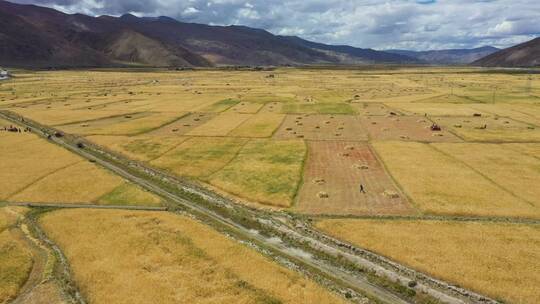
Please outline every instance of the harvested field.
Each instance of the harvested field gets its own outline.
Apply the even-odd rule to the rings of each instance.
[[[452,131],[467,141],[494,142],[540,142],[540,128],[535,126],[508,118],[492,116],[471,117],[434,117],[433,120],[446,128],[451,128]]]
[[[229,136],[236,137],[243,137],[258,138],[271,137],[280,125],[286,116],[282,114],[257,114],[254,115],[228,134]]]
[[[424,115],[431,116],[467,116],[472,117],[476,113],[484,115],[490,114],[475,108],[475,104],[466,104],[444,103],[391,103],[391,106],[409,115],[424,116]]]
[[[204,124],[213,119],[216,115],[212,113],[191,113],[173,122],[153,131],[145,134],[151,136],[157,135],[158,136],[162,136],[183,135]]]
[[[232,113],[226,112],[228,113],[222,113],[205,123],[186,133],[186,135],[193,136],[225,136],[231,131],[247,120],[253,115],[247,114]]]
[[[529,156],[513,150],[499,144],[486,144],[465,143],[461,144],[434,144],[433,146],[438,150],[455,158],[476,170],[502,188],[516,196],[540,209],[540,187],[531,187],[531,185],[540,185],[540,159]]]
[[[70,203],[90,203],[95,201],[103,195],[112,191],[123,183],[122,179],[95,165],[87,161],[82,161],[75,164],[54,172],[34,182],[30,185],[8,198],[9,201],[20,202],[32,202],[53,203],[57,202]]]
[[[540,277],[538,273],[540,257],[540,226],[519,224],[429,221],[341,220],[323,220],[315,225],[320,229],[336,237],[373,251],[432,275],[508,303],[540,303]]]
[[[414,213],[407,200],[394,185],[390,178],[386,173],[367,144],[354,142],[328,141],[308,142],[308,156],[303,179],[303,184],[300,188],[294,210],[302,213],[317,214],[352,215],[407,214]],[[362,183],[365,192],[359,191]]]
[[[276,139],[288,139],[301,138],[309,140],[337,140],[360,141],[367,141],[368,138],[367,133],[361,123],[361,119],[357,116],[349,115],[311,115],[306,114],[302,115],[287,115],[281,126],[274,136]]]
[[[277,102],[272,102],[264,105],[264,107],[260,109],[258,113],[260,114],[265,113],[281,113],[282,111],[283,103]]]
[[[204,178],[210,175],[220,169],[232,160],[246,142],[246,139],[224,138],[191,138],[165,154],[151,162],[152,165],[169,171],[180,176]]]
[[[399,112],[395,110],[388,107],[387,105],[380,103],[364,102],[366,103],[360,103],[356,105],[355,106],[359,115],[366,116],[386,116],[390,115],[390,112],[393,112],[397,114],[401,114]]]
[[[157,129],[178,119],[178,113],[163,113],[139,113],[113,117],[100,120],[83,122],[74,124],[60,126],[59,128],[68,133],[84,135],[133,135],[145,133]]]
[[[285,103],[282,107],[281,112],[287,114],[347,114],[351,115],[356,113],[355,109],[349,104],[343,103]]]
[[[460,139],[448,131],[448,128],[444,128],[440,131],[432,131],[429,127],[433,124],[428,118],[421,116],[388,116],[384,117],[374,116],[369,116],[361,120],[364,128],[368,131],[370,139],[377,140],[393,140],[410,141],[433,142],[457,142],[461,141]]]
[[[149,161],[159,157],[183,142],[187,139],[187,137],[147,135],[131,136],[106,136],[98,135],[96,136],[88,136],[87,139],[98,145],[136,160]]]
[[[92,303],[131,303],[286,303],[345,303],[342,299],[296,273],[282,267],[248,247],[234,241],[202,224],[187,217],[165,213],[100,210],[61,210],[46,215],[39,221],[47,233],[62,248],[70,263],[76,280],[84,296]]]
[[[504,190],[473,169],[459,161],[438,151],[428,144],[399,142],[378,142],[373,145],[390,173],[412,201],[413,204],[423,212],[429,214],[471,216],[532,217],[536,218],[540,217],[540,209]]]
[[[283,207],[287,207],[291,205],[301,179],[301,172],[306,151],[305,143],[298,140],[279,141],[267,140],[252,140],[244,146],[236,157],[221,170],[209,177],[209,182],[215,186],[246,199],[264,204]]]

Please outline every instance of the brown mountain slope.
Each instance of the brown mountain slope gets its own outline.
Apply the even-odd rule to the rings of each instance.
[[[540,37],[530,41],[499,51],[474,62],[473,65],[492,67],[535,67],[540,66]]]

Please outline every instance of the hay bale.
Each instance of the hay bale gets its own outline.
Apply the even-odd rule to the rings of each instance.
[[[315,178],[314,180],[313,178],[313,183],[320,185],[322,185],[326,183],[325,179],[321,178]]]
[[[326,192],[322,191],[317,193],[317,197],[321,198],[322,199],[330,197],[328,196],[330,195]]]
[[[330,124],[330,121],[326,121],[323,123],[327,124]]]
[[[347,147],[346,145],[344,149],[347,150],[354,150],[354,146],[348,145]]]
[[[399,198],[399,194],[397,192],[390,190],[386,190],[383,192],[383,196],[387,197],[388,198],[394,199]]]
[[[338,153],[338,156],[345,157],[349,157],[350,155],[351,154],[344,152],[346,153]]]
[[[291,131],[294,129],[290,127],[288,127],[287,126],[286,131]]]
[[[405,135],[400,135],[400,138],[403,139],[409,139],[409,137]]]
[[[460,124],[454,124],[454,127],[457,128],[462,128],[462,125]]]
[[[353,168],[361,170],[368,170],[369,168],[370,167],[366,164],[355,164],[354,163]]]

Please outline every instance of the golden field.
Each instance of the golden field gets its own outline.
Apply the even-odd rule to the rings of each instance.
[[[274,144],[286,138],[304,141],[307,146],[311,141],[394,142],[465,142],[459,148],[467,155],[468,143],[522,143],[529,146],[540,143],[540,89],[537,74],[495,73],[473,68],[306,69],[279,68],[272,71],[222,71],[216,70],[170,71],[163,70],[129,71],[101,70],[89,71],[22,72],[11,81],[3,83],[0,92],[0,107],[17,112],[43,123],[53,125],[70,133],[81,134],[96,143],[126,156],[181,176],[207,182],[214,176],[212,185],[262,204],[291,206],[290,197],[297,196],[293,180],[292,187],[278,187],[268,191],[246,191],[254,176],[264,176],[265,166],[249,168],[250,174],[231,174],[229,163],[238,165],[241,150],[249,138],[269,138]],[[438,169],[438,161],[417,164],[422,174],[409,177],[394,173],[408,168],[396,168],[384,152],[379,155],[386,168],[420,211],[447,214],[512,216],[534,216],[537,200],[532,193],[526,194],[527,198],[504,191],[463,162],[455,159],[444,161],[450,168],[457,162],[463,168],[452,171]],[[433,191],[408,188],[410,178],[420,185],[427,179],[432,180],[425,187],[442,185],[442,178],[454,180],[447,189]],[[305,167],[305,158],[296,158],[292,168]],[[434,122],[441,126],[443,131],[433,132],[428,128]],[[473,193],[471,184],[487,191],[481,194]],[[421,149],[429,160],[435,154],[429,149]],[[529,182],[514,174],[512,183]],[[278,179],[266,181],[269,185],[281,183]],[[535,149],[528,154],[532,157],[539,157]],[[267,199],[268,192],[279,199]],[[327,213],[332,214],[335,207],[329,206]],[[16,190],[5,189],[7,196]],[[523,198],[532,204],[523,205]],[[351,187],[348,191],[355,192],[357,187]]]
[[[509,303],[521,304],[536,303],[540,302],[540,278],[537,273],[540,266],[540,226],[535,225],[475,222],[385,220],[376,220],[332,219],[317,222],[316,227],[341,239],[378,253],[434,276]]]
[[[32,269],[33,263],[32,253],[27,242],[25,241],[21,231],[15,227],[18,217],[16,209],[9,207],[0,207],[0,303],[6,303],[15,298],[26,281]]]
[[[168,213],[96,210],[62,210],[47,214],[40,220],[40,224],[54,241],[58,243],[67,256],[83,295],[92,303],[233,303],[342,303],[341,298],[327,291],[305,277],[280,266],[253,250],[232,240],[189,218]]]
[[[540,206],[524,200],[508,190],[503,188],[485,175],[449,154],[442,153],[436,147],[461,147],[477,154],[476,156],[470,155],[485,163],[489,161],[489,148],[480,148],[474,144],[430,144],[407,142],[375,142],[374,147],[383,160],[390,173],[411,199],[413,204],[423,212],[429,214],[471,216],[477,215],[490,216],[540,217]],[[538,180],[537,173],[531,173],[528,167],[529,173],[518,171],[512,173],[523,181],[532,179],[533,183]],[[522,158],[525,163],[531,160],[529,156],[523,155],[514,162],[519,162]],[[503,166],[503,164],[495,164],[491,167]],[[505,168],[510,171],[511,166]]]

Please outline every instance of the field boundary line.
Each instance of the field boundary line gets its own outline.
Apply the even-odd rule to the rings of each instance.
[[[367,146],[377,160],[381,165],[385,173],[389,178],[393,184],[400,193],[400,194],[404,196],[413,209],[417,214],[423,214],[424,212],[419,206],[405,190],[405,189],[397,180],[391,173],[383,159],[375,148],[373,147],[371,142],[368,142]]]
[[[304,185],[305,181],[304,174],[305,176],[305,170],[309,160],[310,150],[309,144],[307,140],[302,140],[303,143],[305,147],[305,151],[301,165],[300,170],[300,178],[298,183],[295,189],[291,204],[288,208],[293,208],[297,205],[299,198],[299,194],[301,190]]]
[[[115,118],[127,115],[132,115],[144,113],[151,113],[149,112],[140,111],[138,112],[126,112],[121,114],[117,114],[103,117],[87,120],[75,121],[71,122],[56,124],[52,124],[51,126],[55,128],[60,127],[76,124],[89,122],[93,122],[101,120]]]
[[[34,180],[30,183],[25,186],[6,196],[6,199],[9,199],[18,194],[29,188],[36,183],[41,181],[45,179],[51,175],[59,172],[70,167],[86,161],[87,160],[81,159],[74,162],[66,165],[55,169],[41,176]]]
[[[179,117],[177,117],[169,121],[168,121],[161,125],[143,131],[130,134],[126,134],[126,136],[131,137],[139,136],[148,133],[155,131],[161,128],[174,123],[183,118],[187,116],[189,114],[184,114]],[[160,114],[163,112],[147,112],[149,113],[153,113]]]
[[[434,150],[459,163],[463,165],[478,174],[484,178],[492,184],[504,191],[518,199],[526,203],[531,206],[536,207],[536,205],[528,200],[519,196],[510,190],[505,187],[504,187],[482,172],[478,169],[470,165],[456,157],[452,156],[451,154],[444,151],[439,148],[436,147],[432,144],[426,144],[429,146]]]
[[[430,215],[414,216],[392,215],[332,215],[317,214],[313,215],[310,215],[311,218],[329,220],[349,219],[354,220],[370,220],[401,221],[425,221],[458,222],[477,222],[518,224],[531,225],[540,225],[540,219],[512,217],[486,217],[478,216],[478,217],[442,215]]]
[[[50,203],[28,202],[2,202],[0,203],[6,206],[22,207],[37,208],[50,208],[73,209],[98,209],[121,210],[146,211],[168,211],[167,207],[141,206],[117,205],[100,205],[96,204],[74,203]]]

